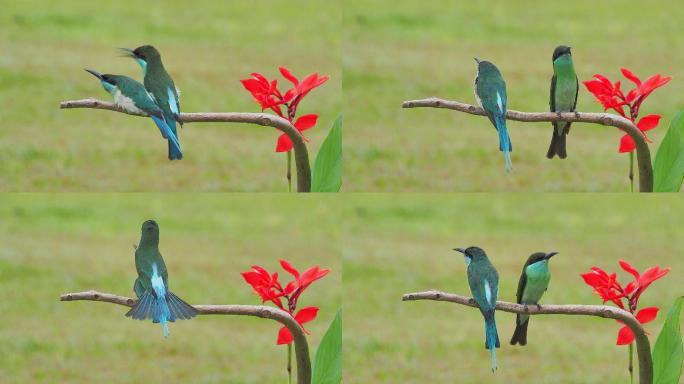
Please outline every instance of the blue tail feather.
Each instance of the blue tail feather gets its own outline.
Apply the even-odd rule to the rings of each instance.
[[[491,357],[491,368],[493,373],[497,369],[496,354],[496,348],[500,347],[500,344],[493,310],[489,316],[485,316],[485,322],[486,348],[490,350]]]
[[[502,151],[504,155],[505,165],[505,172],[507,173],[512,170],[512,162],[510,156],[510,152],[512,152],[512,144],[508,132],[505,118],[502,116],[495,118],[497,132],[499,137],[500,151]]]
[[[172,120],[172,123],[168,123],[168,121],[155,116],[151,116],[157,126],[160,130],[162,136],[168,140],[168,156],[169,160],[182,159],[183,156],[181,147],[175,132],[175,121]]]

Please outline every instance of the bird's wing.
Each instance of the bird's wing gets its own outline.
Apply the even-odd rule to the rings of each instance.
[[[493,309],[495,307],[496,287],[495,282],[488,280],[485,274],[472,272],[468,274],[469,285],[474,298],[480,308],[483,312]]]
[[[161,254],[161,253],[158,252],[158,260],[157,262],[159,270],[159,273],[163,280],[164,284],[168,291],[168,274],[166,266],[163,258]]]
[[[517,289],[516,298],[518,303],[520,304],[522,299],[523,294],[526,284],[526,279],[527,281],[525,270],[528,264],[526,263],[525,263],[520,277]]]

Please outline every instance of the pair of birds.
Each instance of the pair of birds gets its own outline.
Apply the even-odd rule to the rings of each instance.
[[[168,156],[170,160],[182,159],[183,155],[176,128],[176,122],[181,124],[180,115],[179,92],[172,79],[163,66],[160,54],[156,48],[150,45],[144,45],[132,50],[125,48],[120,49],[126,57],[132,57],[142,68],[144,79],[144,85],[129,77],[120,75],[103,74],[91,69],[85,70],[99,79],[104,89],[113,97],[115,104],[126,111],[134,113],[143,113],[149,115],[160,131],[163,138],[168,141]]]
[[[470,247],[465,249],[457,248],[453,250],[463,253],[467,267],[467,274],[470,290],[485,320],[485,348],[490,350],[492,371],[497,370],[495,349],[501,347],[495,321],[495,310],[498,293],[498,273],[488,258],[484,250],[478,247]],[[545,253],[539,252],[530,255],[523,267],[516,294],[517,303],[526,305],[535,305],[539,306],[539,302],[547,289],[550,281],[549,259],[558,253],[556,252]],[[529,321],[529,315],[520,314],[516,315],[516,327],[510,343],[512,345],[518,344],[522,346],[527,344],[527,332]]]
[[[505,172],[510,172],[512,165],[510,157],[512,146],[506,123],[507,102],[506,85],[500,71],[493,63],[475,58],[478,65],[477,75],[475,81],[475,95],[478,103],[498,132],[499,140],[499,149],[503,152],[505,161]],[[554,73],[551,82],[549,105],[552,112],[575,112],[579,87],[573,63],[570,47],[561,45],[555,49],[552,58]],[[552,138],[546,157],[550,159],[557,155],[561,159],[567,158],[566,145],[566,137],[569,132],[571,122],[556,121],[552,122],[553,128]]]
[[[125,316],[140,320],[150,319],[155,323],[161,324],[164,338],[169,336],[168,322],[173,322],[177,319],[191,319],[197,315],[198,311],[169,290],[167,269],[159,249],[159,225],[153,220],[147,220],[142,224],[140,241],[135,252],[135,263],[138,276],[134,282],[133,289],[139,300]]]

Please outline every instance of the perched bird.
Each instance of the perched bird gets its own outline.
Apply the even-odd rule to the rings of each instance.
[[[496,66],[490,62],[481,60],[474,58],[478,65],[477,75],[475,79],[475,95],[478,103],[484,110],[487,116],[498,132],[499,140],[499,149],[503,152],[505,161],[505,172],[509,173],[512,168],[510,153],[512,150],[512,144],[508,132],[506,124],[507,98],[505,82],[500,72]]]
[[[552,112],[574,112],[576,107],[579,87],[578,82],[573,63],[570,47],[561,45],[555,49],[552,57],[554,72],[551,82],[549,105]],[[566,137],[569,132],[571,123],[563,121],[552,121],[553,128],[552,139],[547,154],[547,158],[551,159],[556,155],[562,159],[567,158],[566,145]]]
[[[550,273],[548,265],[550,258],[557,254],[557,252],[544,253],[538,252],[529,256],[523,267],[518,286],[517,293],[517,303],[522,304],[527,308],[528,305],[535,305],[539,306],[539,301],[548,287],[550,279]],[[527,330],[529,322],[529,315],[521,314],[516,315],[516,327],[510,343],[512,345],[519,344],[522,346],[527,344]]]
[[[157,106],[152,98],[143,85],[133,79],[126,76],[106,74],[102,74],[96,71],[89,69],[84,69],[99,79],[104,89],[111,94],[116,104],[123,109],[129,112],[136,113],[145,113],[149,115],[158,127],[163,137],[166,138],[179,154],[182,150],[178,141],[171,128],[172,120],[170,123],[164,118],[163,111]]]
[[[140,320],[150,319],[154,322],[162,325],[164,338],[169,336],[168,322],[173,322],[177,319],[190,319],[198,314],[198,311],[169,290],[167,269],[158,248],[159,244],[159,228],[155,220],[147,220],[142,225],[140,241],[135,253],[135,262],[138,275],[134,283],[133,289],[139,300],[125,316]]]
[[[165,69],[162,63],[161,57],[157,49],[150,45],[144,45],[133,50],[121,47],[121,51],[126,55],[136,60],[143,70],[144,81],[144,85],[147,90],[153,97],[156,103],[163,111],[165,120],[167,120],[175,136],[178,138],[175,122],[180,122],[180,114],[179,93],[172,79]],[[169,141],[169,159],[182,159],[182,154]]]
[[[491,366],[492,372],[497,369],[495,349],[500,347],[500,343],[496,326],[495,317],[495,308],[497,300],[498,290],[498,274],[496,270],[489,260],[484,250],[478,247],[470,247],[466,249],[460,248],[453,249],[459,252],[463,253],[467,267],[467,273],[468,281],[472,295],[478,305],[485,320],[485,348],[490,350],[491,358]]]

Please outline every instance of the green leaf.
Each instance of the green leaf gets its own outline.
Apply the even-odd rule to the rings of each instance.
[[[684,110],[681,110],[673,119],[664,138],[659,147],[655,158],[654,167],[654,192],[676,192],[680,190],[684,174]]]
[[[323,143],[316,158],[313,171],[312,188],[312,192],[339,192],[342,184],[342,125],[343,119],[341,114],[334,123],[327,137]]]
[[[679,297],[675,301],[669,312],[666,320],[655,344],[653,352],[654,376],[653,384],[678,384],[680,378],[684,356],[684,352],[680,328],[680,315],[682,304],[684,297]]]
[[[339,384],[342,380],[342,323],[342,310],[340,309],[337,313],[335,318],[329,327],[320,344],[316,353],[313,369],[313,373],[312,384]]]

